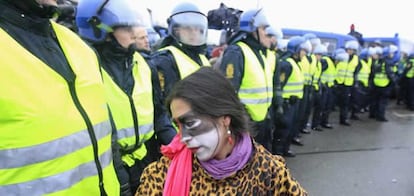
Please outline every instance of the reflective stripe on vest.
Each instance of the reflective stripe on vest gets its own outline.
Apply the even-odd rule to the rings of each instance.
[[[6,195],[11,193],[19,195],[27,194],[34,195],[100,195],[98,171],[98,166],[94,159],[94,152],[98,152],[99,164],[102,169],[103,179],[102,183],[108,195],[119,195],[119,184],[112,164],[111,141],[111,127],[108,120],[108,113],[101,76],[99,72],[99,65],[94,51],[72,31],[51,21],[60,45],[76,77],[75,81],[66,81],[56,72],[24,48],[0,28],[0,40],[2,40],[0,58],[2,62],[0,69],[0,83],[5,84],[11,83],[14,85],[0,85],[0,142],[0,160],[8,160],[1,163],[0,176],[0,195]],[[95,139],[98,146],[91,146]],[[90,129],[92,133],[88,131],[87,124],[91,124]],[[79,104],[78,108],[75,103]]]
[[[386,65],[387,64],[383,63],[381,65],[381,71],[374,74],[374,77],[373,82],[375,86],[380,87],[386,87],[390,82],[390,81],[386,73],[385,67]]]
[[[335,65],[333,61],[327,56],[323,56],[322,58],[326,60],[328,67],[322,72],[321,79],[322,84],[327,84],[328,87],[332,87],[334,84],[334,82],[336,75]]]
[[[358,64],[359,59],[357,55],[353,55],[352,59],[348,62],[344,62],[342,61],[337,64],[337,75],[336,80],[338,83],[339,84],[343,84],[346,86],[352,86],[354,82],[354,72]]]
[[[58,158],[81,149],[90,145],[89,135],[87,130],[85,130],[75,134],[44,144],[18,149],[10,149],[0,151],[0,156],[1,160],[9,160],[1,165],[0,169],[10,169],[43,162]],[[29,190],[31,195],[42,195],[46,193],[52,193],[69,188],[77,183],[81,180],[98,174],[96,168],[94,161],[89,161],[69,170],[54,175],[19,183],[0,186],[0,195],[6,195],[12,193],[18,195],[26,195]],[[101,139],[110,135],[110,125],[108,121],[94,127],[96,133],[97,139]],[[109,149],[100,155],[99,159],[103,168],[110,165],[112,161],[112,151]],[[60,151],[54,151],[54,153],[44,153],[46,152],[50,152],[50,149],[60,149],[64,145],[72,146],[74,149],[67,148]],[[71,145],[75,140],[78,145],[76,146]],[[38,156],[43,154],[46,156]]]
[[[242,103],[245,104],[246,109],[252,120],[257,121],[261,121],[265,119],[269,107],[273,96],[273,72],[270,70],[274,70],[273,65],[269,65],[267,60],[265,56],[261,54],[262,59],[265,64],[263,68],[260,62],[257,58],[253,51],[246,44],[242,42],[238,42],[237,45],[242,49],[244,56],[244,61],[245,63],[243,76],[238,94]]]
[[[292,70],[292,71],[287,81],[282,90],[282,97],[285,98],[289,98],[292,96],[296,96],[301,99],[303,97],[304,81],[304,77],[300,70],[299,65],[291,58],[285,59],[290,63]]]
[[[180,75],[180,79],[182,79],[186,77],[192,73],[196,71],[202,66],[211,66],[210,62],[208,60],[205,55],[199,54],[199,56],[202,62],[202,65],[200,65],[193,60],[180,50],[173,46],[169,46],[159,49],[162,50],[169,50],[172,54],[174,58],[178,68]]]

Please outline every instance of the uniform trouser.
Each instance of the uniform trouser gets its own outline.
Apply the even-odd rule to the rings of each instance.
[[[278,154],[282,154],[288,151],[289,150],[291,141],[296,133],[297,133],[298,127],[299,124],[297,123],[298,117],[298,111],[299,103],[298,101],[290,102],[287,99],[283,104],[283,114],[282,118],[284,123],[284,126],[280,127],[275,127],[273,138],[274,138],[273,142],[272,151],[273,153]]]
[[[313,86],[309,85],[305,85],[303,91],[304,89],[303,97],[300,101],[299,106],[299,124],[297,133],[299,134],[301,130],[306,128],[309,117],[311,112],[312,107],[312,92]]]
[[[268,114],[269,118],[268,116],[265,120],[259,122],[255,121],[253,124],[253,132],[256,133],[254,136],[255,141],[262,145],[267,149],[270,151],[272,150],[272,140],[273,128],[271,120],[270,114]]]
[[[347,119],[349,109],[350,105],[351,93],[351,86],[346,86],[341,84],[337,86],[337,94],[338,96],[336,100],[338,101],[339,109],[340,109],[339,114],[340,122],[345,122]]]
[[[364,87],[361,82],[361,84],[360,85],[352,87],[352,91],[351,96],[352,114],[356,114],[357,113],[363,108],[367,107],[368,105],[368,87]]]
[[[322,102],[322,91],[320,87],[319,90],[313,90],[312,99],[313,102],[312,107],[313,108],[312,115],[312,128],[318,127],[320,125],[321,121]]]
[[[372,101],[370,107],[370,117],[374,117],[377,119],[385,119],[385,110],[388,103],[388,100],[392,90],[389,86],[383,87],[378,87],[374,86],[373,89]]]
[[[334,104],[333,93],[333,88],[326,86],[323,85],[321,88],[322,93],[321,94],[321,117],[320,124],[328,124],[329,122],[329,116],[332,110],[333,104]]]
[[[410,88],[408,88],[409,79],[405,77],[401,77],[399,80],[399,88],[400,86],[397,99],[397,103],[401,102],[402,101],[408,104],[407,102],[407,98],[408,94]]]
[[[407,93],[405,97],[406,100],[405,101],[407,105],[407,106],[410,110],[414,110],[414,78],[407,78],[407,89],[406,93]]]

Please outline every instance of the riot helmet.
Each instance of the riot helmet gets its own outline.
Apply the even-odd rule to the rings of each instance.
[[[297,53],[301,50],[303,49],[306,50],[307,45],[306,41],[303,37],[299,36],[294,36],[290,38],[287,44],[287,51],[291,52],[292,53]]]
[[[315,54],[326,55],[328,51],[326,46],[322,44],[319,44],[315,46],[313,53]]]
[[[307,40],[309,40],[313,47],[315,47],[317,45],[321,44],[321,42],[320,38],[319,38],[313,33],[307,33],[302,36]]]
[[[239,20],[239,30],[242,31],[250,33],[256,32],[257,28],[262,26],[266,27],[270,25],[262,9],[250,9],[252,10],[248,10],[242,13]]]
[[[359,42],[356,40],[349,40],[351,41],[347,41],[345,44],[345,49],[355,50],[353,51],[357,52],[359,49]]]
[[[205,45],[207,40],[207,35],[208,21],[206,15],[202,13],[198,7],[192,3],[188,2],[183,2],[174,7],[169,18],[167,19],[168,27],[168,33],[177,41],[186,45],[193,46],[198,46]]]
[[[108,34],[108,33],[112,33],[115,28],[120,27],[127,27],[142,26],[142,21],[140,20],[140,16],[137,9],[135,9],[134,3],[137,3],[132,0],[80,0],[77,6],[76,18],[76,22],[78,29],[79,35],[83,38],[93,42],[101,42],[105,40]]]

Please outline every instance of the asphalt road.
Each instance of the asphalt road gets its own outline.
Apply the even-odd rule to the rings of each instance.
[[[386,115],[389,122],[379,122],[368,118],[368,113],[360,114],[361,121],[351,121],[352,125],[349,127],[338,124],[338,112],[333,112],[330,119],[335,129],[326,129],[322,132],[313,131],[311,134],[301,135],[305,146],[291,146],[298,156],[292,158],[286,158],[287,164],[293,175],[308,192],[312,196],[406,196],[414,196],[414,112],[410,112],[391,102]]]

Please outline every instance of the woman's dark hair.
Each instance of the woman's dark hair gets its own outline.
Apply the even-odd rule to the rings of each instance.
[[[240,136],[240,133],[248,131],[248,117],[243,104],[240,101],[232,84],[219,72],[210,67],[203,67],[182,80],[176,83],[173,89],[166,100],[166,105],[169,111],[170,109],[170,105],[173,99],[180,98],[184,100],[190,104],[192,111],[198,114],[209,116],[215,119],[222,116],[230,116],[231,120],[230,129],[236,136]]]

